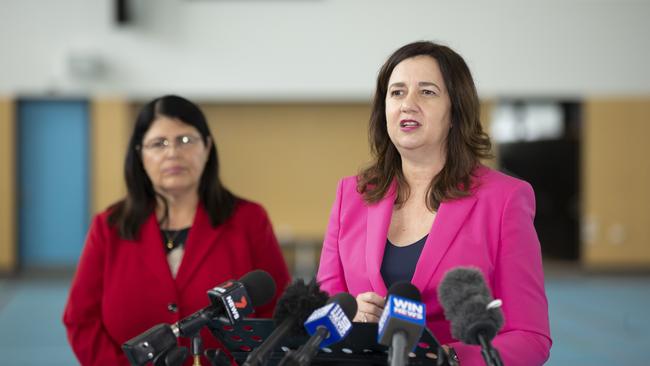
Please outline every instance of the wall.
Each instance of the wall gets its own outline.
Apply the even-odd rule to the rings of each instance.
[[[585,117],[583,129],[583,232],[582,260],[585,266],[592,268],[617,268],[632,269],[636,267],[647,268],[650,264],[650,223],[648,211],[650,204],[650,161],[647,157],[648,153],[648,136],[650,136],[650,99],[594,98],[585,103]]]
[[[98,213],[125,195],[126,191],[124,180],[124,158],[134,119],[131,103],[124,98],[114,97],[103,97],[94,99],[91,103],[91,118],[90,122],[91,146],[91,164],[90,168],[91,178],[91,196],[90,201],[92,213]]]
[[[264,204],[270,214],[276,230],[281,239],[322,239],[338,181],[342,177],[356,174],[360,166],[369,161],[367,138],[367,123],[370,107],[366,104],[263,104],[243,105],[229,104],[215,105],[211,104],[204,107],[219,150],[224,182],[236,193]]]
[[[0,92],[25,93],[61,92],[65,93],[108,92],[147,97],[169,92],[226,101],[258,100],[367,101],[371,95],[377,70],[391,51],[408,42],[421,39],[439,40],[453,46],[469,61],[482,96],[521,95],[578,96],[586,94],[650,94],[650,48],[648,44],[650,2],[638,0],[494,1],[483,7],[472,1],[407,0],[399,2],[384,0],[282,0],[248,1],[226,0],[133,0],[133,24],[119,28],[112,19],[112,1],[63,0],[54,2],[34,0],[11,1],[3,0],[0,13],[0,48],[3,54],[0,70]],[[78,72],[73,77],[66,67],[70,58],[86,60],[96,58],[105,70],[95,79],[84,75],[86,64],[78,65]]]
[[[17,267],[16,255],[17,251],[16,242],[16,213],[15,208],[16,202],[15,198],[16,174],[15,145],[16,134],[15,125],[15,106],[11,97],[0,96],[0,273],[6,273],[11,272]]]

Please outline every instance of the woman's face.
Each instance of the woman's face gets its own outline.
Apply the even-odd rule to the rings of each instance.
[[[415,153],[419,156],[445,156],[446,141],[451,125],[451,104],[444,80],[437,61],[433,57],[421,55],[406,59],[399,63],[394,69],[389,79],[385,111],[387,123],[387,131],[390,139],[402,156]]]
[[[156,191],[163,194],[172,194],[190,191],[198,192],[198,187],[203,170],[208,158],[211,143],[209,139],[207,145],[203,143],[201,135],[196,128],[177,119],[161,116],[157,116],[143,137],[141,154],[144,168]]]

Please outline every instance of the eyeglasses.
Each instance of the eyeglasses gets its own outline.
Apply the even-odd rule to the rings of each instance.
[[[143,150],[155,153],[161,153],[169,149],[170,146],[172,145],[178,149],[187,150],[191,148],[197,144],[201,139],[200,137],[189,135],[180,135],[175,138],[173,143],[166,138],[158,138],[148,142],[145,144],[136,146],[136,150]]]

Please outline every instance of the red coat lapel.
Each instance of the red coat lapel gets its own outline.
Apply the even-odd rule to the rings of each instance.
[[[185,245],[186,249],[176,277],[176,283],[179,290],[184,288],[192,278],[194,273],[201,264],[208,256],[208,252],[213,249],[214,245],[224,229],[224,224],[218,226],[214,229],[211,225],[209,216],[202,204],[199,204],[194,219],[193,224],[189,232]]]
[[[144,254],[142,256],[145,265],[155,274],[155,278],[159,279],[165,288],[173,288],[174,284],[170,269],[167,264],[166,253],[163,245],[163,241],[159,225],[158,224],[155,213],[152,213],[142,226],[140,236]]]

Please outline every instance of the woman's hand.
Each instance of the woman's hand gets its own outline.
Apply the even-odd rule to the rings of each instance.
[[[355,322],[378,322],[378,321],[382,314],[385,302],[384,298],[373,292],[365,292],[357,295],[356,299],[358,307],[357,312],[353,320]]]

